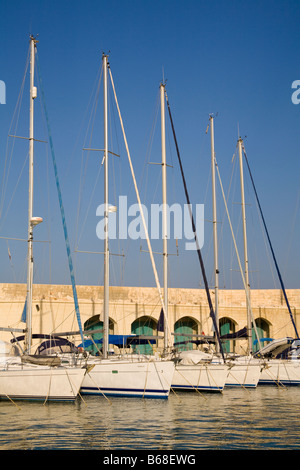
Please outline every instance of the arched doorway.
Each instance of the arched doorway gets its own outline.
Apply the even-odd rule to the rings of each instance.
[[[255,319],[255,323],[257,332],[259,336],[259,339],[268,338],[270,337],[270,327],[268,322],[262,318],[257,318],[259,319]],[[254,327],[252,327],[252,348],[254,353],[258,351],[259,349],[259,345]],[[268,343],[262,342],[262,346],[266,345]]]
[[[175,323],[174,328],[174,344],[176,348],[180,351],[187,350],[193,350],[193,340],[195,339],[192,335],[198,334],[198,324],[196,320],[191,317],[183,317]]]
[[[131,326],[131,334],[152,336],[157,334],[156,330],[157,328],[157,321],[152,318],[148,316],[143,316],[134,321]],[[149,355],[153,354],[153,346],[148,343],[142,344],[132,345],[133,351],[139,354],[145,354]]]
[[[86,331],[101,330],[93,335],[91,339],[91,344],[88,345],[85,349],[91,353],[93,355],[98,355],[101,350],[102,346],[102,344],[98,342],[103,339],[103,327],[103,323],[100,319],[100,315],[94,315],[94,316],[88,319],[84,324],[84,330]],[[110,318],[109,320],[109,334],[113,334],[114,330],[114,323]]]
[[[235,323],[231,319],[227,317],[224,317],[219,320],[219,322],[220,336],[231,333],[235,333]],[[234,352],[235,348],[235,341],[229,340],[222,342],[223,349],[225,353]]]

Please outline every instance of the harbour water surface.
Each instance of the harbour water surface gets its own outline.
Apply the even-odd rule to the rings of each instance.
[[[83,397],[84,401],[80,398],[74,404],[51,403],[50,404],[19,402],[17,406],[10,402],[0,402],[0,450],[7,450],[162,450],[293,450],[300,450],[300,388],[289,388],[261,386],[254,390],[236,389],[225,389],[222,394],[202,394],[195,392],[171,394],[168,400],[160,400],[125,398]]]

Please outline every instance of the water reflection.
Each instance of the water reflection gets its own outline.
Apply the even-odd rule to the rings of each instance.
[[[300,389],[296,387],[287,389],[261,386],[254,390],[226,390],[221,394],[210,394],[189,393],[171,394],[168,400],[144,400],[128,398],[116,398],[109,401],[102,397],[87,397],[72,404],[59,404],[20,403],[18,409],[11,402],[0,402],[0,450],[29,449],[79,449],[109,450],[126,449],[131,450],[150,449],[154,450],[227,449],[298,449],[300,445]]]

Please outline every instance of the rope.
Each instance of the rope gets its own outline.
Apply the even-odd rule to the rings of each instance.
[[[182,401],[179,396],[173,388],[171,387],[170,389],[174,394],[181,404]]]
[[[149,360],[147,363],[147,367],[145,379],[145,384],[142,398],[144,398],[146,391],[147,382],[149,369]]]
[[[90,374],[88,370],[87,373],[92,381],[93,381],[96,386],[96,387],[104,397],[109,403],[111,405],[112,403],[100,388],[94,380]]]
[[[220,393],[223,393],[223,390],[221,389],[219,389],[219,387],[212,374],[210,371],[208,366],[203,366],[206,368],[207,374],[208,375],[210,375],[212,380]]]
[[[190,382],[189,381],[178,369],[176,369],[177,373],[179,373],[181,375],[188,385],[189,385],[204,398],[205,398],[206,401],[207,399],[208,398],[204,396],[197,387],[196,387]],[[198,384],[199,386],[199,381]]]
[[[77,395],[75,395],[76,390],[74,386],[68,373],[67,369],[65,369],[66,374],[68,378],[70,386],[71,386],[71,390],[75,396],[75,399]]]
[[[52,369],[50,369],[51,374],[50,372],[49,383],[48,394],[46,395],[45,400],[43,404],[44,405],[45,405],[49,397],[50,393],[51,386],[52,376]]]
[[[12,402],[20,411],[21,409],[21,407],[10,398],[12,397],[10,397],[6,394],[5,394],[8,400]]]
[[[265,368],[266,371],[270,377],[276,384],[278,387],[280,386],[286,389],[286,386],[279,380],[278,379],[275,375],[271,373],[272,372],[268,370],[271,366],[266,365]],[[278,373],[279,371],[279,363],[278,365]]]
[[[229,374],[227,375],[231,375],[241,387],[245,390],[247,390],[248,393],[249,391],[245,385],[239,381],[235,375],[233,373],[232,375],[231,369],[230,367]],[[246,379],[247,374],[247,372],[245,377]],[[234,365],[233,363],[233,367],[234,369]],[[247,369],[248,371],[248,368]]]

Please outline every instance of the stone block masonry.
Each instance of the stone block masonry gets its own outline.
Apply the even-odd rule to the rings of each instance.
[[[52,285],[40,284],[33,287],[33,333],[55,333],[78,330],[71,285]],[[161,307],[157,290],[153,287],[126,287],[110,286],[110,317],[111,333],[118,334],[132,334],[132,326],[136,320],[152,319],[155,325],[159,318]],[[180,321],[187,318],[193,321],[195,326],[195,331],[199,334],[203,332],[208,335],[212,334],[211,323],[205,291],[200,289],[169,288],[169,326],[171,333]],[[296,337],[293,328],[282,292],[274,289],[264,290],[251,290],[251,302],[254,319],[261,319],[268,327],[268,334],[273,338],[279,338],[285,336]],[[26,295],[26,284],[18,284],[2,283],[0,287],[0,327],[24,328],[21,318]],[[219,321],[229,320],[236,331],[246,326],[246,299],[244,290],[219,290]],[[77,286],[77,291],[82,323],[97,315],[103,321],[103,286]],[[287,294],[297,328],[300,328],[300,289],[288,289]],[[12,338],[12,333],[0,331],[0,339],[8,341]],[[245,348],[240,340],[236,346],[236,353]],[[215,296],[211,291],[212,300]]]

